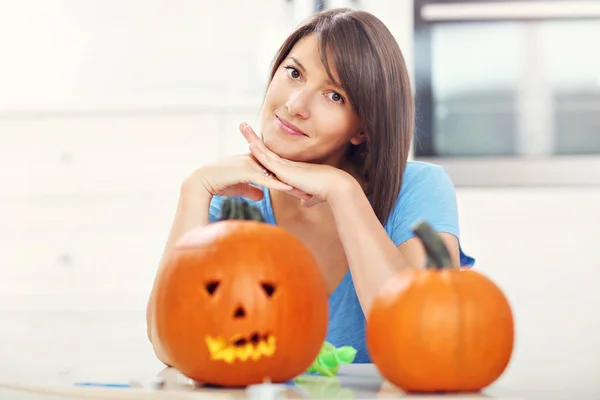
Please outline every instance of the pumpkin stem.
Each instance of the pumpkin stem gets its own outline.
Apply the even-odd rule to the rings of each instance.
[[[229,220],[250,220],[262,222],[266,222],[259,208],[251,205],[243,198],[227,198],[223,201],[221,213],[218,221]]]
[[[447,267],[452,267],[449,253],[442,239],[429,223],[423,220],[419,220],[413,225],[412,229],[415,234],[422,242],[428,257],[427,269],[433,267],[439,269],[443,269]]]

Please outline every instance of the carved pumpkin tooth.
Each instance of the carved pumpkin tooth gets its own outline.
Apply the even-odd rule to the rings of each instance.
[[[259,346],[255,347],[253,347],[251,355],[252,360],[256,361],[261,358],[262,354],[262,352],[260,349],[260,343]]]
[[[274,354],[275,350],[275,338],[272,336],[270,336],[268,340],[264,349],[264,353],[263,354],[267,356],[271,356]]]
[[[247,343],[246,345],[237,349],[237,355],[238,357],[241,361],[245,361],[249,359],[252,354],[254,350],[252,345],[251,343]]]
[[[219,354],[222,360],[226,361],[225,362],[230,364],[234,362],[235,358],[235,348],[231,347],[227,347],[226,349],[222,350]]]
[[[266,346],[266,342],[260,341],[256,347],[256,353],[261,354],[263,354]]]
[[[208,336],[206,336],[205,340],[210,353],[215,353],[222,349],[222,348],[226,347],[225,341],[219,338],[215,338]]]

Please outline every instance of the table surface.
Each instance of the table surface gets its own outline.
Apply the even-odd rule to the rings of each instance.
[[[132,388],[105,388],[77,387],[64,380],[44,383],[39,382],[32,384],[25,381],[0,383],[0,399],[32,400],[41,399],[54,400],[70,398],[115,399],[216,399],[260,398],[250,396],[250,389],[226,389],[198,387],[172,368],[164,368],[155,375],[139,380],[131,380]],[[525,399],[530,397],[516,393],[511,394],[507,391],[496,393],[492,390],[474,394],[422,395],[407,395],[388,383],[383,381],[372,364],[344,366],[337,377],[327,377],[308,375],[298,377],[293,384],[275,385],[281,387],[281,399],[297,399],[308,398],[331,399],[416,398],[421,399],[445,397],[453,399],[481,399],[485,398],[514,399]],[[162,377],[164,384],[162,388],[156,388],[153,381],[157,376]],[[118,382],[127,382],[128,375],[123,373],[123,378]]]
[[[172,368],[167,368],[156,359],[146,337],[144,309],[133,311],[0,311],[0,399],[31,400],[55,400],[71,398],[106,399],[191,399],[250,398],[245,389],[234,390],[196,387]],[[412,397],[421,399],[442,397],[472,399],[477,398],[520,399],[600,399],[600,370],[588,371],[578,381],[568,374],[571,370],[568,362],[554,368],[543,365],[531,365],[531,372],[523,367],[516,353],[510,366],[499,380],[479,394],[416,396],[407,395],[383,380],[373,365],[365,364],[344,366],[337,377],[301,376],[294,385],[286,386],[283,398],[319,398],[324,399],[347,398],[363,399],[372,398],[397,398]],[[134,384],[135,388],[92,388],[74,386],[75,382],[104,382]],[[166,384],[162,389],[156,389],[153,383],[161,376]],[[598,353],[596,349],[590,349],[592,355]]]

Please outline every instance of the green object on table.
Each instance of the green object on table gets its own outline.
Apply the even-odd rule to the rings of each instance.
[[[340,378],[336,376],[323,378],[315,375],[302,374],[294,379],[295,386],[303,390],[310,398],[319,399],[351,399],[355,398],[353,390],[347,387],[343,387],[341,384]]]
[[[335,376],[338,372],[341,364],[351,364],[356,356],[357,350],[351,346],[344,346],[337,348],[330,343],[325,341],[315,361],[311,365],[306,372],[313,373],[318,373],[324,376]]]

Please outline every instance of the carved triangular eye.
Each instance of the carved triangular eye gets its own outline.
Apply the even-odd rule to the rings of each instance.
[[[205,287],[207,291],[210,295],[213,295],[217,289],[220,283],[221,282],[214,280],[216,281],[211,281],[207,283],[206,283]]]
[[[276,288],[274,284],[265,282],[264,281],[261,285],[267,296],[271,298],[274,293]]]

